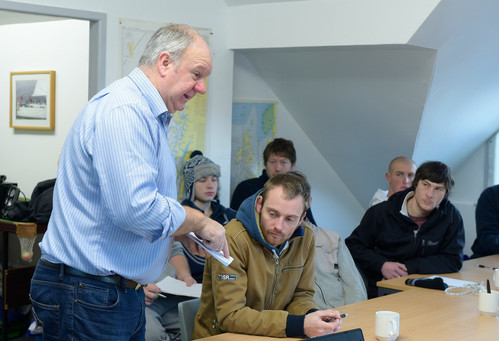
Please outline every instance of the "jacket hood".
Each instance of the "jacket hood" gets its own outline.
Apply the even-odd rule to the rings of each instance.
[[[239,220],[248,232],[252,239],[256,241],[261,245],[269,250],[272,254],[276,254],[279,256],[282,251],[287,247],[289,240],[295,237],[304,235],[303,229],[301,225],[295,230],[290,239],[278,248],[275,247],[266,242],[262,235],[259,224],[260,216],[256,211],[255,207],[256,205],[256,199],[260,194],[263,190],[260,190],[254,194],[243,201],[236,215],[236,219]]]

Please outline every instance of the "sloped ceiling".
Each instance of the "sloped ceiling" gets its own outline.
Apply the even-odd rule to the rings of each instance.
[[[298,48],[243,51],[300,126],[354,195],[359,199],[370,200],[363,194],[375,192],[372,185],[374,176],[368,169],[373,165],[382,164],[381,176],[385,173],[386,161],[397,155],[412,155],[427,93],[430,83],[436,54],[435,50],[404,45],[392,46],[366,46],[344,47]],[[366,188],[373,189],[366,192]]]
[[[410,156],[418,163],[431,159],[443,161],[455,170],[487,139],[499,128],[499,34],[499,1],[482,1],[448,0],[440,3],[406,45],[347,46],[240,50],[252,63],[277,96],[360,203],[365,208],[376,188],[387,188],[384,174],[390,159],[400,155]]]
[[[412,38],[409,43],[438,50],[434,75],[415,147],[414,158],[419,161],[435,159],[447,162],[454,168],[458,168],[470,155],[478,147],[499,129],[499,2],[494,0],[467,1],[463,0],[442,1]]]

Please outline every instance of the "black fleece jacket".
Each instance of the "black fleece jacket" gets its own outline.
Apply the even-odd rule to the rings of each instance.
[[[458,272],[462,265],[463,249],[465,240],[463,222],[462,218],[457,208],[446,199],[429,215],[426,221],[419,230],[415,222],[400,212],[403,202],[410,189],[392,195],[387,201],[373,206],[367,210],[360,224],[345,241],[357,265],[368,281],[368,292],[370,297],[377,296],[376,282],[383,278],[381,271],[382,265],[388,261],[399,262],[405,264],[409,274],[434,274]]]

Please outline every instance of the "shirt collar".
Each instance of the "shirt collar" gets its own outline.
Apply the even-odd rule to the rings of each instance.
[[[407,203],[409,199],[413,197],[415,192],[413,191],[411,191],[407,193],[403,202],[400,212],[401,214],[407,217],[409,217],[409,215],[407,209]]]
[[[172,116],[168,111],[166,105],[158,91],[149,79],[140,68],[136,67],[128,76],[137,86],[139,90],[144,96],[147,100],[151,110],[154,116],[158,117],[163,114],[163,118],[159,118],[164,122],[169,122]]]

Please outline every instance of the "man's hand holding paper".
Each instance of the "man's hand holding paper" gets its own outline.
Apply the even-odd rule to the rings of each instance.
[[[207,217],[199,211],[187,206],[183,206],[187,213],[185,221],[173,235],[179,240],[186,243],[186,239],[181,236],[190,232],[195,234],[205,248],[217,252],[222,252],[225,258],[229,258],[230,257],[228,245],[225,235],[225,230],[223,226],[217,222]],[[199,249],[196,251],[192,244],[187,243],[187,245],[192,253],[201,255]]]

